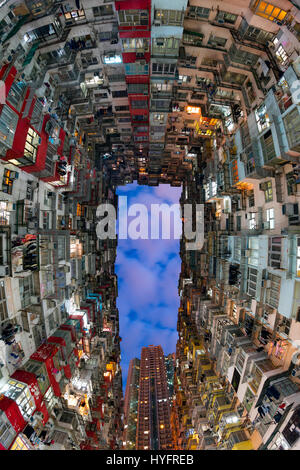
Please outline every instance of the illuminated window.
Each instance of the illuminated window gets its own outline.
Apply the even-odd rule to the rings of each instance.
[[[184,16],[184,12],[183,11],[173,10],[155,10],[155,22],[158,22],[163,25],[174,25],[181,26],[183,21]]]
[[[270,229],[274,229],[275,227],[275,223],[274,208],[269,208],[271,209],[267,209],[266,214],[267,212],[267,222],[269,222],[269,225]]]
[[[36,408],[34,401],[29,391],[28,386],[17,381],[11,378],[4,386],[1,392],[6,396],[16,402],[24,418],[28,420],[32,415]]]
[[[270,121],[268,113],[267,115],[267,110],[265,105],[263,105],[255,111],[255,115],[258,128],[259,132],[261,132],[269,127],[270,127]]]
[[[287,14],[287,12],[283,10],[282,9],[262,0],[257,0],[255,4],[254,5],[253,9],[255,13],[256,14],[265,18],[271,21],[283,21]]]
[[[78,202],[77,207],[76,215],[79,217],[83,215],[83,208]]]
[[[28,159],[30,164],[34,163],[36,161],[37,151],[40,142],[40,138],[38,134],[31,128],[30,127],[27,134],[26,141],[24,151],[24,157]]]
[[[273,196],[272,181],[268,181],[268,182],[263,183],[263,187],[265,198],[265,203],[273,201]]]
[[[69,25],[73,24],[77,22],[86,18],[85,15],[85,13],[83,9],[78,9],[80,10],[73,10],[69,12],[65,13],[66,24]]]
[[[283,45],[279,45],[278,49],[275,52],[275,54],[279,63],[281,63],[283,65],[287,62],[288,58],[288,56],[286,52],[282,46]]]
[[[108,54],[110,55],[103,56],[103,63],[106,64],[115,64],[122,63],[122,59],[121,55],[117,54]]]
[[[122,40],[123,50],[125,52],[148,52],[149,50],[149,39],[143,38],[128,38]]]
[[[30,448],[23,440],[20,436],[18,436],[15,441],[10,450],[15,450],[13,451],[22,450],[29,450]]]
[[[255,214],[256,213],[252,212],[250,213],[249,214],[249,229],[255,229],[256,225]]]

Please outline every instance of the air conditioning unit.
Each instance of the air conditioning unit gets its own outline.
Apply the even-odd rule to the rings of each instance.
[[[47,246],[49,250],[53,250],[54,248],[54,243],[53,242],[49,242],[47,245]]]
[[[263,221],[263,229],[265,230],[269,230],[270,228],[270,222],[269,221],[265,221],[264,223]]]
[[[248,257],[246,258],[250,257],[251,253],[251,251],[249,250],[245,250],[245,257]]]
[[[2,265],[4,266],[0,266],[0,277],[10,276],[9,275],[9,266],[7,265]]]
[[[271,280],[264,280],[263,283],[263,287],[266,288],[271,288]]]
[[[40,303],[41,301],[40,296],[31,296],[30,299],[31,304],[34,304],[35,305]]]
[[[253,380],[253,376],[250,374],[249,373],[246,377],[246,382],[248,382],[248,383],[252,381]]]
[[[140,60],[139,63],[141,65],[146,65],[146,60]]]
[[[69,273],[71,270],[70,266],[66,265],[64,267],[64,271],[65,273]]]
[[[161,21],[159,20],[155,20],[154,22],[154,26],[158,27],[161,26]]]

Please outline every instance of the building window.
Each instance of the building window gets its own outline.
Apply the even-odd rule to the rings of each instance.
[[[44,230],[46,230],[50,229],[50,213],[47,211],[43,211],[42,214],[42,225]]]
[[[122,58],[120,54],[116,54],[112,53],[111,54],[105,55],[102,59],[104,64],[118,64],[122,63]]]
[[[153,53],[162,54],[167,54],[172,55],[176,52],[177,52],[179,47],[180,41],[178,38],[174,38],[170,37],[171,38],[154,38],[152,41]]]
[[[128,96],[127,91],[128,90],[118,90],[116,91],[112,91],[112,97],[115,98],[119,98],[126,97]]]
[[[26,42],[30,42],[38,40],[45,41],[50,40],[48,39],[53,39],[53,35],[57,37],[57,33],[55,29],[53,24],[47,24],[29,32],[25,33],[24,38]],[[61,25],[56,23],[55,24],[57,28],[57,29],[61,29]],[[51,38],[49,37],[52,36]]]
[[[215,19],[217,21],[220,23],[226,23],[233,24],[236,22],[237,16],[237,15],[228,12],[222,11],[218,11],[217,15]]]
[[[125,69],[126,75],[147,75],[149,70],[149,65],[147,64],[141,64],[137,62],[135,63],[131,63],[125,64]]]
[[[149,21],[149,17],[148,12],[147,10],[122,10],[118,12],[119,20],[119,24],[122,26],[147,26]]]
[[[282,46],[283,45],[279,45],[279,46],[275,52],[275,54],[279,63],[282,65],[284,65],[286,64],[288,60],[288,56],[286,52]]]
[[[257,269],[251,268],[249,266],[248,270],[247,285],[247,294],[252,297],[255,298],[256,294],[257,279],[257,275],[258,273]]]
[[[274,208],[270,208],[269,210],[268,208],[266,212],[267,216],[267,222],[269,222],[269,227],[270,229],[274,229],[275,227],[275,223]]]
[[[0,118],[0,141],[6,145],[7,147],[11,147],[13,143],[15,135],[15,132],[17,125],[19,117],[8,105],[4,105]]]
[[[84,9],[80,9],[78,10],[73,10],[70,12],[65,13],[66,24],[71,24],[76,22],[80,20],[86,19]]]
[[[276,269],[280,269],[281,261],[281,248],[282,238],[280,237],[270,237],[269,240],[269,256],[268,265]]]
[[[264,158],[264,161],[267,162],[271,160],[276,157],[276,153],[274,145],[273,138],[271,130],[268,130],[260,139],[263,154]]]
[[[126,118],[128,117],[124,117],[122,118],[118,118],[118,123],[126,123],[131,122],[131,118],[130,117]]]
[[[21,302],[21,308],[23,309],[30,305],[31,304],[31,300],[30,299],[34,292],[34,288],[32,275],[19,279],[19,286]]]
[[[148,95],[148,93],[149,89],[148,84],[142,84],[136,83],[134,84],[128,84],[128,94],[141,94]]]
[[[248,26],[246,30],[245,29],[244,37],[247,39],[264,44],[265,44],[273,39],[274,35],[273,33],[256,28],[252,26]]]
[[[263,183],[263,189],[265,197],[265,202],[267,203],[273,201],[273,196],[272,181],[268,181],[268,182]]]
[[[210,9],[204,7],[190,6],[189,11],[189,17],[193,18],[197,18],[196,17],[208,19],[209,18],[210,10]]]
[[[153,116],[153,120],[155,121],[164,122],[164,120],[165,114],[154,114]]]
[[[300,151],[300,115],[297,107],[295,107],[292,111],[287,114],[283,119],[285,129],[289,145],[289,148],[298,152]]]
[[[256,0],[252,9],[255,13],[256,14],[267,19],[271,21],[283,21],[287,14],[287,12],[278,7],[271,4],[263,0]]]
[[[218,37],[211,33],[208,41],[208,45],[212,46],[213,47],[219,47],[224,48],[226,44],[227,40],[228,39],[224,38]]]
[[[296,193],[296,189],[295,178],[294,172],[290,172],[286,174],[286,176],[287,192],[288,196],[297,194]]]
[[[172,84],[170,83],[156,83],[151,85],[151,91],[154,92],[172,92]]]
[[[193,31],[184,30],[183,33],[183,43],[184,43],[196,46],[201,46],[204,36],[202,33],[193,32]]]
[[[39,99],[37,99],[34,106],[31,118],[30,124],[34,127],[36,131],[40,132],[42,127],[43,121],[43,117],[42,113],[43,109],[43,105]]]
[[[149,39],[143,38],[129,38],[127,39],[122,39],[123,50],[125,53],[128,52],[148,52],[149,50]]]
[[[164,63],[152,63],[152,74],[159,75],[174,75],[176,68],[176,64]]]
[[[19,434],[16,439],[11,448],[10,449],[10,450],[15,451],[23,451],[30,450],[29,446],[26,443]]]
[[[274,288],[272,292],[272,296],[271,299],[266,299],[266,302],[273,307],[273,306],[271,302],[274,302],[274,305],[278,305],[273,308],[278,308],[279,298],[280,292],[280,277],[271,275],[273,276],[271,277],[277,277],[279,280],[277,283],[274,283]],[[291,320],[283,316],[281,316],[281,318],[277,327],[277,331],[279,334],[282,333],[287,336],[289,335],[291,323]]]
[[[236,217],[236,229],[237,231],[241,231],[241,217],[242,216],[238,215]]]
[[[16,432],[12,425],[6,416],[4,412],[1,412],[0,417],[0,442],[3,447],[7,449],[8,449],[16,435]]]
[[[102,16],[110,16],[114,14],[113,6],[111,5],[102,5],[104,6],[93,7],[93,13],[95,17]]]
[[[148,109],[148,100],[132,100],[131,103],[132,108],[135,109]]]
[[[20,111],[21,107],[22,106],[25,93],[27,86],[24,82],[20,82],[17,84],[18,83],[13,83],[7,96],[7,100],[16,110]]]
[[[248,258],[248,264],[255,266],[258,266],[259,254],[259,242],[258,238],[254,237],[250,237],[248,243],[248,249],[249,253]]]
[[[248,206],[250,207],[254,207],[255,205],[255,197],[254,192],[252,189],[250,192],[249,190],[248,201]]]
[[[2,186],[2,191],[6,193],[11,195],[12,193],[13,187],[13,183],[16,178],[18,174],[14,171],[13,171],[6,169],[4,171]]]
[[[40,138],[38,134],[31,128],[30,127],[27,134],[26,141],[24,151],[24,157],[28,159],[30,161],[29,165],[35,163],[37,154],[37,150],[40,142]]]
[[[168,25],[181,26],[183,21],[184,16],[184,12],[183,11],[173,10],[155,10],[155,22],[158,22],[163,25]]]
[[[250,212],[249,215],[249,229],[255,229],[256,227],[256,221],[255,214],[254,212]]]
[[[6,299],[5,286],[4,281],[0,281],[0,321],[3,322],[8,319],[8,313]]]
[[[268,113],[267,115],[267,110],[266,105],[263,105],[255,111],[255,115],[258,128],[259,132],[261,132],[269,127],[270,127],[270,121]]]
[[[65,259],[65,237],[63,236],[58,236],[58,241],[57,250],[58,260],[60,261]]]
[[[28,386],[21,383],[13,379],[9,379],[4,386],[1,391],[4,395],[16,402],[24,418],[28,420],[32,415],[36,408],[34,401],[29,391]]]
[[[118,112],[125,111],[129,111],[129,106],[125,105],[126,106],[115,106],[115,111]]]

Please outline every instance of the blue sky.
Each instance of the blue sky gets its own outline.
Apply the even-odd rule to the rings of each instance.
[[[116,272],[118,276],[118,294],[117,305],[119,310],[121,345],[123,384],[125,389],[129,362],[133,357],[140,357],[141,347],[153,344],[162,346],[165,354],[175,352],[177,337],[177,317],[179,305],[179,298],[177,289],[181,263],[179,252],[180,240],[171,236],[171,240],[145,240],[119,239],[117,251]],[[117,191],[119,196],[127,196],[127,204],[128,208],[133,204],[145,204],[149,210],[148,225],[150,234],[150,210],[151,204],[178,204],[181,193],[181,188],[175,188],[168,185],[161,185],[157,187],[140,186],[135,183],[123,187],[119,187]],[[137,217],[128,217],[128,226],[135,218]]]

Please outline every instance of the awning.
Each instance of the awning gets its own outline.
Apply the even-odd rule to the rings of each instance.
[[[3,44],[4,43],[9,39],[15,35],[25,23],[29,17],[30,15],[28,14],[24,16],[20,18],[20,19],[13,28],[8,34],[6,38],[3,40]]]
[[[40,43],[40,41],[39,41],[33,45],[30,49],[23,62],[22,66],[24,67],[30,63]]]

